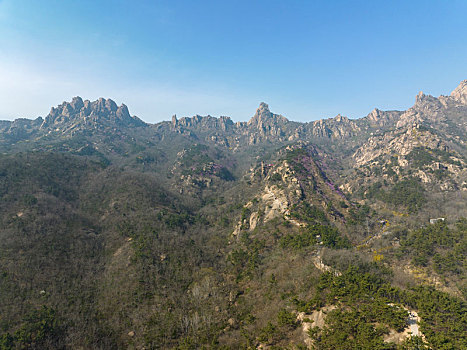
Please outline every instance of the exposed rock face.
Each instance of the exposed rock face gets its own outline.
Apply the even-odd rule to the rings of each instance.
[[[49,128],[58,128],[59,130],[66,131],[74,129],[79,129],[86,125],[97,127],[109,122],[117,126],[145,126],[146,124],[136,117],[130,116],[128,109],[126,105],[117,106],[113,100],[101,98],[96,101],[92,102],[88,100],[83,101],[81,97],[74,97],[71,102],[64,102],[57,107],[53,107],[41,126],[42,129]]]
[[[316,121],[311,124],[310,132],[313,137],[330,138],[343,138],[350,137],[360,130],[357,124],[353,121],[339,114],[335,117],[330,119],[324,119]]]
[[[467,83],[463,81],[453,92],[450,96],[441,96],[437,98],[420,92],[416,97],[414,106],[403,112],[391,112],[392,116],[376,109],[363,119],[373,127],[383,127],[379,129],[369,129],[371,133],[364,143],[360,144],[351,157],[351,163],[354,168],[354,174],[341,183],[339,187],[349,192],[358,191],[381,180],[387,184],[393,184],[400,180],[413,177],[418,178],[425,188],[435,192],[467,190],[465,179],[467,175],[466,160],[467,105],[465,100]]]
[[[44,120],[40,117],[33,120],[22,118],[17,119],[13,121],[0,121],[0,140],[4,139],[5,141],[12,142],[16,142],[20,140],[27,139],[35,135],[43,121]]]
[[[376,108],[366,116],[363,120],[368,121],[371,126],[376,127],[383,127],[391,125],[398,119],[403,112],[399,111],[382,111]]]
[[[333,118],[319,120],[308,123],[300,123],[292,122],[283,116],[272,113],[266,103],[262,102],[253,117],[247,122],[240,122],[234,123],[227,117],[214,118],[210,116],[203,117],[197,116],[178,120],[175,116],[169,125],[173,130],[193,136],[202,134],[206,140],[213,141],[220,145],[231,147],[234,151],[245,145],[251,145],[266,142],[292,142],[298,140],[314,141],[319,140],[334,140],[356,138],[362,140],[371,132],[379,132],[399,128],[413,127],[415,125],[433,124],[459,138],[463,138],[462,133],[467,132],[467,124],[464,119],[467,114],[467,81],[463,81],[449,96],[441,96],[437,98],[420,92],[416,97],[414,106],[405,111],[382,111],[376,108],[365,117],[357,120],[351,120],[340,114]]]
[[[403,308],[407,311],[409,316],[407,320],[407,327],[403,330],[400,333],[393,329],[390,329],[390,332],[384,336],[384,342],[393,342],[397,344],[401,344],[405,340],[413,336],[420,336],[425,342],[425,335],[420,332],[418,326],[421,322],[421,319],[418,314],[415,310],[410,310],[404,307]],[[392,303],[390,306],[395,307]]]
[[[384,146],[380,142],[388,142],[390,148],[404,147],[406,140],[396,137],[396,134],[402,134],[416,127],[424,127],[433,128],[443,133],[442,139],[452,148],[466,156],[467,132],[467,80],[463,80],[450,96],[434,97],[420,92],[416,97],[414,106],[405,111],[382,111],[376,108],[365,117],[357,120],[351,120],[340,114],[333,118],[319,120],[307,123],[293,122],[280,115],[272,113],[266,103],[261,103],[252,118],[247,122],[233,122],[229,117],[193,116],[178,119],[174,114],[171,121],[159,123],[152,126],[153,135],[158,139],[171,138],[176,133],[195,142],[202,142],[215,145],[233,152],[240,152],[252,145],[284,145],[301,141],[328,144],[351,150],[361,147],[360,153],[354,155],[354,159],[358,166],[380,155]],[[81,131],[88,134],[110,130],[114,133],[128,128],[148,126],[136,117],[132,117],[125,105],[118,106],[113,100],[101,98],[93,102],[76,97],[71,100],[51,109],[45,120],[39,119],[33,120],[19,119],[13,122],[0,122],[0,139],[10,142],[47,135],[54,133],[58,136],[65,134],[69,136]],[[379,148],[373,147],[370,143],[377,143]]]
[[[241,123],[237,124],[240,132],[248,138],[248,144],[250,145],[269,140],[271,141],[275,140],[279,141],[283,141],[285,136],[288,132],[289,121],[283,116],[271,113],[267,104],[262,102],[253,117],[246,123]]]
[[[421,92],[416,96],[416,100],[414,106],[410,108],[402,114],[396,124],[396,128],[404,127],[409,125],[425,123],[433,124],[442,129],[448,131],[448,127],[459,127],[467,131],[467,128],[464,122],[467,114],[467,81],[463,80],[460,84],[449,96],[441,96],[437,98],[430,95],[427,95]]]
[[[450,96],[457,101],[463,104],[467,104],[467,80],[463,80],[456,89],[452,92]]]
[[[357,122],[346,117],[339,115],[334,118],[307,123],[292,122],[283,116],[271,112],[268,105],[262,102],[251,119],[247,122],[234,122],[228,117],[195,116],[178,119],[174,115],[171,121],[158,124],[155,128],[161,132],[173,131],[197,139],[203,139],[209,142],[214,142],[218,145],[228,147],[235,152],[245,147],[265,142],[272,143],[278,143],[302,140],[329,139],[342,139],[357,136],[361,129]]]
[[[391,177],[387,172],[389,166],[396,175],[408,173],[419,178],[423,183],[437,186],[439,190],[446,191],[464,189],[463,180],[466,176],[466,163],[462,156],[448,146],[444,140],[438,135],[417,125],[402,130],[398,130],[371,137],[352,155],[354,166],[365,173],[365,177],[369,183],[382,177],[389,181]],[[362,179],[361,175],[354,177]]]
[[[371,137],[365,144],[356,151],[352,157],[355,160],[356,166],[362,166],[383,155],[388,154],[400,156],[405,156],[411,152],[415,147],[427,147],[433,149],[439,149],[443,151],[448,150],[448,147],[436,136],[429,132],[421,130],[416,126],[414,126],[401,133],[387,133],[383,135]]]
[[[228,117],[222,116],[218,118],[207,116],[205,117],[198,115],[191,117],[185,117],[177,120],[176,116],[172,116],[172,127],[179,130],[182,128],[192,128],[210,130],[208,129],[215,130],[227,131],[231,129],[234,125],[233,121]]]
[[[267,132],[275,128],[284,124],[288,123],[288,119],[280,115],[274,114],[270,112],[269,107],[266,103],[262,102],[256,112],[254,116],[249,120],[247,124],[250,128],[252,127],[262,131],[263,132]]]
[[[309,331],[314,328],[317,327],[321,329],[325,327],[325,321],[327,313],[337,308],[335,305],[331,305],[322,308],[318,310],[314,310],[311,314],[307,314],[304,312],[299,312],[297,316],[297,321],[301,324],[303,340],[309,349],[313,349],[313,341],[310,335]]]
[[[43,118],[39,117],[33,120],[22,118],[17,119],[13,121],[0,121],[0,132],[4,132],[6,133],[21,129],[31,130],[38,127],[43,123]]]
[[[449,96],[434,97],[420,92],[416,97],[414,106],[405,111],[382,111],[376,108],[365,117],[357,120],[351,120],[339,114],[335,118],[323,119],[308,123],[291,122],[283,116],[272,113],[266,103],[262,102],[249,122],[234,122],[228,117],[195,116],[178,119],[175,115],[170,122],[164,122],[153,126],[157,132],[175,132],[210,142],[236,150],[244,146],[267,142],[289,142],[299,140],[340,139],[365,138],[366,133],[378,132],[395,128],[403,128],[415,125],[434,124],[438,128],[466,142],[467,124],[464,119],[467,114],[467,80],[463,80]],[[14,122],[0,122],[0,130],[4,133],[15,133],[24,137],[38,129],[64,132],[85,129],[95,130],[103,127],[136,126],[146,126],[138,117],[132,117],[124,104],[118,106],[110,99],[101,98],[93,102],[76,97],[70,102],[65,102],[52,109],[39,128],[37,121],[18,120]]]
[[[231,119],[227,117],[216,118],[209,116],[201,116],[187,117],[178,119],[174,115],[170,124],[170,129],[179,133],[199,137],[203,135],[204,139],[215,142],[220,145],[231,147],[236,150],[243,145],[252,145],[264,142],[279,142],[301,140],[313,138],[340,139],[354,136],[361,130],[356,122],[340,115],[330,119],[321,120],[305,124],[291,122],[284,116],[272,113],[266,103],[262,102],[253,117],[247,122],[241,122],[233,123]]]
[[[264,186],[262,190],[253,201],[248,202],[244,207],[248,215],[242,218],[237,224],[232,234],[236,236],[247,229],[254,230],[260,222],[266,223],[281,217],[297,227],[306,227],[306,223],[298,214],[298,206],[304,202],[311,203],[318,211],[322,211],[327,220],[337,223],[344,222],[348,210],[343,208],[337,209],[326,205],[330,201],[344,203],[348,209],[348,201],[344,195],[328,177],[327,173],[332,171],[326,165],[321,153],[312,145],[304,143],[298,143],[292,146],[285,147],[282,151],[283,158],[276,164],[270,164],[266,165],[262,163],[255,169],[250,169],[252,181],[260,181]]]

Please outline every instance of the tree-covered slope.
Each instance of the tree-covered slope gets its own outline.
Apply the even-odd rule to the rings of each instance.
[[[234,123],[227,117],[196,116],[150,125],[130,115],[127,107],[104,99],[92,102],[77,98],[53,108],[45,119],[0,122],[0,348],[179,349],[219,348],[360,349],[467,349],[466,264],[466,239],[467,195],[465,183],[466,155],[464,128],[466,114],[463,88],[446,97],[418,96],[415,105],[407,111],[375,111],[358,121],[340,117],[309,123],[296,123],[273,113],[263,102],[249,122]]]

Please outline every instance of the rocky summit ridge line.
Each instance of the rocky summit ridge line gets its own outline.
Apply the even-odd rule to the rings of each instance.
[[[293,122],[282,116],[270,112],[267,104],[261,103],[253,117],[247,122],[239,122],[235,123],[228,117],[195,116],[178,119],[174,116],[171,122],[163,122],[152,125],[156,129],[169,129],[179,133],[214,132],[216,137],[229,136],[229,134],[236,134],[245,137],[248,144],[253,144],[265,141],[288,141],[319,138],[342,139],[357,136],[369,132],[402,127],[416,123],[434,123],[444,127],[452,122],[456,123],[467,107],[467,81],[463,80],[450,96],[441,96],[437,98],[420,92],[416,97],[415,105],[406,111],[382,111],[376,108],[364,118],[356,119],[349,119],[340,115],[334,118],[324,119],[306,123]],[[135,116],[131,116],[126,105],[117,106],[113,100],[101,98],[93,102],[76,97],[70,102],[64,102],[57,107],[53,107],[45,119],[39,118],[35,120],[21,119],[0,122],[0,131],[4,134],[20,135],[37,134],[51,131],[65,133],[96,129],[103,126],[120,128],[143,127],[151,125],[144,122]],[[466,130],[465,124],[459,123],[459,131]]]

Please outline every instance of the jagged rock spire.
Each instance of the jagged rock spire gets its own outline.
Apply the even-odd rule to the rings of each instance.
[[[283,117],[284,116],[274,114],[270,112],[268,104],[261,102],[255,114],[248,122],[248,126],[262,127],[269,124],[274,123],[284,123],[288,122],[287,118]]]
[[[42,127],[45,127],[53,125],[58,125],[66,123],[70,123],[74,124],[89,121],[89,122],[110,121],[126,125],[144,125],[146,124],[136,117],[132,117],[129,112],[128,107],[123,103],[120,107],[111,99],[100,98],[95,101],[84,100],[78,96],[73,98],[71,102],[64,102],[56,107],[52,107],[50,112],[43,122]]]
[[[467,104],[467,80],[463,80],[458,86],[455,90],[452,91],[451,96],[453,98],[458,101],[462,103]]]

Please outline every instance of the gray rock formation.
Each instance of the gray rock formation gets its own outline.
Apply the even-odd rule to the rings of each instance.
[[[113,100],[109,99],[100,98],[96,101],[92,102],[88,100],[83,101],[81,97],[74,97],[71,102],[64,102],[60,105],[56,107],[52,107],[50,112],[41,125],[41,129],[52,128],[58,128],[62,130],[74,129],[84,125],[94,126],[104,124],[108,122],[121,126],[145,126],[146,124],[138,118],[130,115],[129,111],[126,105],[118,106]]]
[[[456,89],[452,92],[450,96],[457,101],[463,104],[467,104],[467,80],[463,80]]]

